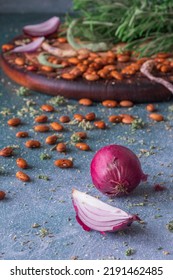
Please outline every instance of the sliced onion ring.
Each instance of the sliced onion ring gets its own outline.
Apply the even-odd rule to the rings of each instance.
[[[103,233],[106,231],[115,231],[124,229],[129,226],[130,226],[133,221],[140,221],[140,219],[137,215],[133,215],[129,214],[118,208],[116,208],[101,201],[85,193],[79,191],[75,189],[73,189],[72,193],[73,205],[76,212],[76,218],[78,222],[83,228],[83,229],[88,231],[92,229],[100,232]]]
[[[58,28],[60,24],[60,18],[55,16],[48,20],[38,24],[32,25],[28,25],[23,27],[23,32],[31,36],[37,36],[35,37],[42,36],[46,36],[51,34],[55,32]]]
[[[19,46],[11,50],[13,51],[10,52],[32,52],[38,49],[41,45],[45,38],[43,37],[39,37],[41,38],[38,38],[31,42],[31,43]]]

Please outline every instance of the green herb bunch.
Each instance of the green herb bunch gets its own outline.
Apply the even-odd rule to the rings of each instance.
[[[162,52],[170,52],[173,48],[173,0],[124,0],[120,1],[112,0],[73,0],[73,6],[74,16],[67,17],[66,21],[67,27],[74,19],[77,19],[72,31],[74,37],[78,37],[82,40],[93,42],[106,42],[108,47],[112,44],[122,42],[126,42],[126,49],[132,50],[138,52],[142,56],[150,56],[155,53]]]

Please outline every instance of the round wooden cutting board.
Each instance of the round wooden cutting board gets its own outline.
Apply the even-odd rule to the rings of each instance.
[[[37,60],[38,52],[44,52],[41,48],[37,52],[29,54],[23,53],[14,53],[6,51],[2,52],[0,58],[0,64],[3,70],[8,77],[17,83],[33,90],[46,94],[55,96],[57,95],[61,95],[67,98],[76,99],[89,98],[95,101],[102,101],[107,99],[111,99],[119,101],[124,100],[130,100],[136,103],[154,102],[167,101],[171,99],[172,95],[170,91],[161,85],[151,81],[138,71],[135,75],[127,75],[121,80],[117,80],[113,78],[109,79],[103,79],[101,78],[95,81],[89,81],[81,76],[76,78],[73,80],[68,80],[61,77],[61,73],[68,70],[68,66],[62,70],[57,68],[50,72],[44,71],[40,66],[40,64]],[[173,73],[164,73],[162,74],[158,72],[156,74],[170,81]],[[17,65],[15,62],[16,57],[22,57],[25,62],[23,65]],[[116,67],[125,67],[129,63],[122,63],[116,62]],[[33,72],[27,67],[32,65],[32,63],[35,67]],[[16,37],[11,43],[9,44],[15,44]],[[23,35],[18,38],[22,39]],[[72,65],[69,69],[71,69]]]

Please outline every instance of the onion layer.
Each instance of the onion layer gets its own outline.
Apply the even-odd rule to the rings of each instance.
[[[43,37],[39,37],[41,38],[38,38],[31,42],[31,43],[19,46],[11,50],[13,51],[10,52],[32,52],[36,50],[36,49],[40,47],[45,38]]]
[[[123,146],[119,145],[109,145],[100,149],[95,155],[91,162],[91,168],[90,168],[92,180],[95,187],[103,193],[111,197],[126,195],[130,193],[134,189],[138,186],[141,181],[147,181],[147,175],[142,172],[141,165],[139,160],[137,156],[129,149]]]
[[[60,18],[55,16],[51,18],[50,19],[39,24],[32,25],[28,25],[24,27],[23,28],[24,33],[29,34],[27,35],[39,37],[40,36],[46,36],[51,34],[55,32],[58,28],[60,24]]]
[[[72,193],[73,205],[75,209],[76,213],[76,218],[78,222],[83,228],[84,230],[89,231],[92,229],[100,232],[103,233],[107,231],[116,231],[124,229],[131,225],[132,221],[139,221],[140,219],[137,215],[133,215],[129,214],[118,208],[116,208],[105,203],[96,198],[93,197],[85,193],[79,191],[75,189],[73,189]]]

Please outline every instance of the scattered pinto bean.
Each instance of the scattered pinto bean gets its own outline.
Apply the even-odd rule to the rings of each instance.
[[[50,128],[48,127],[50,126],[42,124],[40,125],[36,125],[34,128],[35,131],[38,132],[48,132]]]
[[[51,135],[47,137],[45,141],[46,144],[50,145],[54,145],[56,142],[58,138],[56,135]]]
[[[163,115],[156,113],[151,113],[149,116],[151,119],[157,122],[163,121],[164,119]]]
[[[50,124],[51,128],[56,131],[60,131],[64,130],[64,127],[60,124],[57,122],[53,122],[51,123]]]
[[[91,113],[87,113],[85,116],[85,118],[87,121],[91,121],[95,120],[96,116],[94,112],[89,112]]]
[[[135,118],[131,115],[127,114],[123,114],[121,115],[122,117],[122,123],[127,124],[132,124],[132,122],[133,122]]]
[[[0,190],[0,200],[3,200],[5,198],[6,194],[4,191]]]
[[[134,105],[132,101],[126,100],[121,101],[119,104],[121,107],[133,107],[133,105]]]
[[[87,151],[91,150],[88,144],[81,142],[77,142],[79,143],[76,143],[75,147],[81,150],[86,151]]]
[[[42,110],[48,112],[53,112],[55,110],[53,106],[49,104],[43,104],[41,107]]]
[[[146,110],[149,112],[154,112],[156,110],[154,105],[153,104],[149,104],[146,106]]]
[[[54,165],[60,168],[72,168],[73,166],[73,161],[69,159],[67,159],[61,158],[63,159],[59,159],[54,162]]]
[[[80,137],[80,139],[86,139],[87,137],[87,133],[85,132],[75,132],[76,135]]]
[[[82,105],[87,106],[91,106],[93,103],[91,99],[85,98],[83,98],[79,100],[79,104]]]
[[[101,121],[95,121],[94,123],[95,127],[97,127],[99,129],[105,129],[106,127],[106,126],[105,122],[100,120]]]
[[[13,152],[13,149],[10,147],[6,147],[0,150],[0,156],[7,157],[12,156]]]
[[[70,118],[71,117],[67,116],[63,115],[65,116],[61,116],[59,119],[60,122],[65,123],[66,123],[70,122]]]
[[[86,118],[82,115],[80,114],[74,114],[74,116],[73,116],[75,120],[79,121],[80,122]]]
[[[16,133],[16,137],[19,138],[24,138],[29,136],[28,132],[22,131],[20,131]]]
[[[122,122],[122,116],[116,115],[113,115],[109,116],[109,122],[115,123],[119,123]]]
[[[113,108],[117,106],[118,105],[117,101],[113,100],[104,100],[102,103],[102,105],[106,107]]]
[[[21,119],[19,118],[12,118],[7,121],[7,122],[9,126],[19,126],[17,125],[21,124]]]
[[[36,116],[34,120],[36,122],[40,123],[44,123],[48,121],[48,117],[45,115],[39,115],[41,116]]]
[[[19,168],[26,169],[28,166],[28,164],[26,160],[22,158],[17,158],[16,163]]]
[[[64,143],[58,143],[56,147],[56,150],[59,152],[66,152],[66,144]]]
[[[30,181],[30,177],[25,173],[21,171],[18,171],[16,174],[16,178],[24,182],[26,182]]]
[[[42,145],[41,144],[38,140],[28,140],[27,142],[26,140],[25,146],[28,148],[38,148]]]

